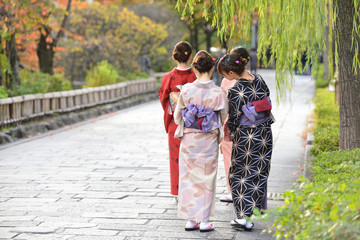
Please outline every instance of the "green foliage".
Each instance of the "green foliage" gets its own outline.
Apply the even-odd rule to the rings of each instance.
[[[105,60],[100,62],[94,67],[94,68],[88,71],[85,80],[87,84],[85,87],[94,87],[113,84],[120,82],[137,79],[142,78],[147,78],[150,76],[144,72],[123,72],[119,73],[112,64],[108,63],[109,62]]]
[[[320,128],[315,130],[314,135],[314,145],[312,149],[311,150],[311,154],[315,156],[322,152],[339,150],[338,149],[339,141],[339,128],[335,128],[328,127],[324,128]]]
[[[169,45],[168,49],[158,49],[153,52],[152,57],[153,61],[152,62],[152,67],[154,72],[166,72],[170,71],[174,68],[176,64],[175,63],[171,58],[171,53],[175,43],[172,43],[171,48]]]
[[[340,151],[325,152],[321,153],[315,157],[312,161],[312,167],[313,175],[312,179],[315,184],[334,184],[345,183],[348,185],[353,183],[355,179],[360,179],[360,149],[355,149],[351,151],[346,150]]]
[[[314,145],[310,152],[315,156],[322,152],[329,151],[334,151],[338,149],[339,141],[339,109],[335,102],[335,92],[329,92],[327,88],[322,89],[317,89],[316,94],[314,114],[315,114]]]
[[[165,27],[152,21],[146,17],[139,17],[133,12],[114,4],[102,5],[98,2],[94,1],[85,8],[74,7],[68,23],[68,30],[73,33],[68,40],[61,45],[69,50],[59,53],[56,64],[65,68],[66,76],[75,81],[82,81],[84,80],[88,70],[94,68],[98,62],[106,60],[116,68],[120,72],[136,72],[140,70],[138,60],[143,55],[147,55],[151,57],[155,54],[168,54],[162,45],[168,35]]]
[[[254,18],[258,19],[259,24],[258,35],[258,51],[259,59],[263,59],[269,63],[276,59],[276,69],[277,89],[282,97],[286,97],[286,88],[291,86],[291,80],[288,75],[293,73],[294,68],[303,69],[301,62],[301,55],[306,52],[308,61],[305,66],[311,61],[313,68],[313,74],[319,68],[319,55],[324,49],[324,44],[325,28],[328,24],[326,15],[327,11],[327,1],[318,0],[294,1],[290,1],[276,0],[272,1],[266,0],[225,0],[223,1],[204,1],[203,4],[204,11],[203,16],[213,13],[212,26],[217,27],[219,35],[231,38],[235,35],[251,35],[251,26]],[[202,4],[195,0],[188,0],[185,4],[182,0],[178,0],[177,9],[183,9],[183,17],[193,12],[196,6]],[[271,56],[269,60],[266,54],[269,49],[271,52]]]
[[[26,71],[25,69],[20,72],[21,86],[15,86],[13,90],[8,90],[9,95],[14,96],[29,94],[43,93],[59,91],[64,91],[73,89],[70,82],[64,78],[63,74],[57,74],[51,75],[37,71],[33,72]]]
[[[338,60],[337,48],[333,49],[332,44],[334,35],[338,42],[338,34],[333,31],[337,16],[337,11],[336,7],[331,0],[315,0],[293,1],[275,0],[271,1],[267,0],[225,0],[219,1],[177,0],[176,8],[182,12],[182,17],[191,16],[200,5],[204,8],[202,14],[207,20],[211,20],[212,26],[218,28],[218,34],[224,38],[233,38],[234,35],[243,36],[241,35],[249,36],[251,24],[253,23],[253,19],[257,19],[259,23],[258,36],[258,51],[259,59],[265,59],[269,64],[275,57],[276,61],[276,69],[277,89],[281,97],[286,97],[286,87],[291,88],[291,81],[288,76],[295,68],[302,69],[301,58],[302,53],[306,51],[308,59],[306,65],[311,61],[312,65],[312,73],[314,78],[319,68],[319,57],[321,52],[325,50],[325,28],[329,26],[329,59],[329,76],[333,76],[333,51]],[[358,53],[360,48],[360,0],[351,0],[354,6],[353,30],[351,34],[352,40],[352,49],[356,53]],[[360,55],[354,54],[353,63],[353,70],[355,74],[360,67]],[[268,60],[266,54],[269,49],[271,52],[271,56]],[[341,1],[335,1],[335,4],[340,4]]]
[[[85,80],[87,83],[86,87],[94,87],[112,84],[116,83],[120,80],[119,75],[119,74],[113,65],[112,65],[105,60],[99,63],[91,70],[87,72],[86,78]]]
[[[0,86],[0,99],[5,98],[9,97],[8,96],[8,95],[5,89],[3,88],[5,87]]]
[[[138,72],[140,73],[136,73],[136,79],[145,78],[149,78],[149,75],[145,72]]]
[[[329,83],[327,80],[324,80],[324,65],[322,64],[320,64],[319,67],[317,74],[315,77],[315,87],[318,88],[323,88],[328,87]]]
[[[356,240],[360,239],[360,216],[359,212],[360,208],[360,193],[358,190],[360,186],[360,179],[352,178],[350,183],[324,184],[319,184],[311,183],[303,177],[299,179],[302,183],[298,192],[293,190],[284,192],[285,204],[275,209],[268,210],[267,214],[275,215],[274,229],[267,231],[273,232],[277,239],[310,240],[318,240],[329,239],[333,240],[342,239]]]
[[[128,10],[134,11],[135,14],[141,17],[146,17],[159,24],[166,28],[168,35],[161,45],[161,47],[154,48],[149,55],[151,59],[151,63],[152,69],[156,72],[165,72],[169,71],[174,67],[175,63],[171,58],[171,54],[175,44],[181,39],[185,40],[186,36],[185,34],[187,30],[185,25],[183,21],[181,21],[175,11],[173,3],[165,1],[146,1],[144,2],[130,5]],[[199,39],[201,39],[201,31],[199,34]]]

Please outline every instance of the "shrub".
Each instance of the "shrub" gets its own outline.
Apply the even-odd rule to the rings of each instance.
[[[109,63],[105,60],[99,63],[91,70],[87,72],[86,78],[85,80],[87,83],[86,87],[94,87],[106,85],[113,84],[117,83],[119,80],[119,74],[115,68]]]
[[[8,90],[9,95],[14,96],[29,94],[44,93],[50,92],[70,90],[72,89],[71,84],[67,79],[66,81],[62,74],[56,74],[52,75],[44,73],[38,71],[30,72],[26,70],[22,70],[20,73],[21,85],[15,86],[12,90]]]
[[[321,64],[320,63],[319,68],[315,77],[315,86],[317,89],[320,88],[324,88],[328,87],[329,83],[327,80],[324,80],[324,66],[325,65]]]
[[[316,156],[320,153],[330,151],[335,151],[338,149],[339,141],[339,128],[333,127],[325,127],[321,128],[316,128],[314,132],[314,145],[311,150],[311,155]]]
[[[72,90],[71,82],[65,79],[63,74],[54,74],[51,78],[50,77],[51,83],[47,91],[48,92],[63,91]]]
[[[335,92],[329,92],[328,89],[317,89],[316,94],[314,115],[315,115],[314,145],[310,152],[315,156],[320,153],[326,151],[334,151],[338,149],[339,135],[339,109],[335,102]]]
[[[149,78],[149,75],[145,72],[140,72],[136,74],[137,76],[137,78]]]
[[[8,96],[8,95],[5,89],[1,86],[0,87],[0,99],[5,98],[9,97]]]
[[[348,185],[344,183],[325,185],[310,183],[306,178],[301,178],[300,192],[290,191],[284,192],[285,204],[275,209],[269,210],[267,212],[275,215],[274,230],[267,230],[270,232],[275,232],[276,239],[313,240],[317,240],[330,239],[335,240],[340,239],[355,240],[359,239],[360,230],[360,192],[357,190],[360,186],[360,180],[354,180],[354,182]]]
[[[341,151],[325,152],[321,153],[312,160],[312,167],[313,175],[312,179],[314,183],[323,184],[335,184],[342,183],[351,184],[355,180],[360,179],[360,149],[355,149],[351,151],[345,150]]]

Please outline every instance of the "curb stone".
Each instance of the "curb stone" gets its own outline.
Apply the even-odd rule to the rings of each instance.
[[[313,157],[310,151],[313,146],[314,138],[313,132],[308,132],[307,134],[307,138],[306,142],[304,160],[304,177],[310,180],[312,174],[311,163]],[[314,124],[312,119],[311,118],[308,124],[308,128],[306,129],[313,129],[313,126]]]

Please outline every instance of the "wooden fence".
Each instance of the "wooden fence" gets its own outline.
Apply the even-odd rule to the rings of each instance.
[[[14,97],[4,99],[0,99],[0,126],[8,125],[30,119],[55,113],[63,113],[118,101],[124,99],[134,96],[148,93],[155,92],[157,87],[155,78],[148,78],[150,79],[138,80],[134,80],[111,85],[67,91],[46,93],[42,94],[33,94]]]

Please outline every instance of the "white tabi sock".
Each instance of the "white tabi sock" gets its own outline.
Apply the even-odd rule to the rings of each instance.
[[[192,220],[188,220],[185,227],[188,228],[193,228],[196,224],[197,222]]]
[[[209,227],[210,223],[208,222],[201,222],[200,224],[200,228],[203,229],[205,229]]]
[[[242,225],[246,225],[247,222],[246,219],[242,218],[244,219],[236,219],[236,223],[237,222]]]

